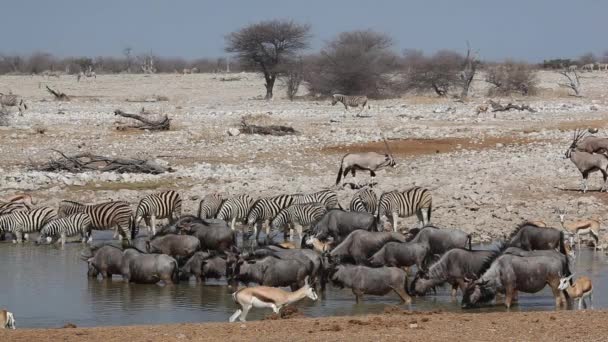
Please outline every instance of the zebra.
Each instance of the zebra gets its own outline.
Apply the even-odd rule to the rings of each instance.
[[[26,211],[30,210],[30,208],[26,203],[22,202],[0,202],[0,216],[5,215],[12,213],[16,211]]]
[[[23,112],[28,109],[28,107],[24,100],[19,96],[18,95],[10,94],[6,94],[0,93],[0,105],[3,111],[7,109],[6,107],[17,107],[19,112],[19,116],[23,116]]]
[[[325,205],[327,209],[340,208],[342,207],[339,204],[337,195],[335,191],[326,189],[327,190],[323,190],[309,194],[301,194],[291,195],[295,198],[293,204],[303,204],[317,202]]]
[[[257,199],[252,205],[247,216],[247,225],[254,228],[255,242],[256,244],[262,227],[266,224],[266,238],[268,241],[268,235],[270,231],[270,226],[268,222],[276,216],[279,212],[281,210],[288,207],[294,203],[295,197],[294,195],[280,195],[272,197]]]
[[[220,208],[224,201],[221,195],[216,193],[211,194],[207,194],[199,203],[198,216],[201,219],[211,219],[216,217]]]
[[[23,233],[39,232],[43,226],[51,220],[57,217],[57,213],[53,208],[47,207],[40,207],[27,211],[17,211],[7,215],[0,216],[0,232],[4,231],[13,233],[16,237],[16,243],[22,243],[23,239]]]
[[[131,209],[129,203],[122,201],[113,201],[95,204],[83,204],[78,202],[65,200],[60,202],[58,211],[60,217],[65,217],[77,213],[86,213],[91,217],[92,223],[92,229],[97,230],[106,230],[116,228],[114,236],[122,240],[125,236],[129,243],[137,236],[138,230],[134,223]],[[128,233],[130,229],[131,234]]]
[[[293,204],[288,207],[281,210],[272,221],[271,226],[272,230],[279,230],[289,224],[290,230],[290,239],[293,240],[293,234],[294,226],[297,231],[299,239],[301,239],[303,235],[303,226],[309,227],[323,217],[328,210],[325,204],[316,202],[315,203]]]
[[[46,240],[50,242],[53,237],[60,236],[61,244],[63,246],[65,245],[66,237],[70,237],[80,233],[82,238],[82,243],[85,243],[90,235],[92,224],[91,218],[88,214],[82,213],[76,213],[63,218],[60,218],[52,220],[42,227],[38,241],[40,243]]]
[[[348,110],[348,107],[356,107],[361,106],[360,110],[356,116],[359,116],[367,104],[368,109],[371,109],[371,107],[368,103],[368,98],[365,96],[350,96],[339,94],[334,94],[332,97],[332,106],[336,105],[339,101],[343,104],[346,110]]]
[[[170,224],[176,220],[181,216],[182,206],[182,201],[178,192],[172,190],[151,194],[141,199],[136,210],[135,219],[135,225],[139,230],[139,224],[143,218],[152,235],[156,235],[156,219],[168,219]]]
[[[379,223],[382,217],[387,216],[393,228],[393,231],[397,232],[397,217],[408,217],[416,214],[418,218],[421,227],[428,225],[430,222],[432,206],[432,198],[429,190],[419,187],[415,187],[402,192],[396,191],[386,192],[381,195],[378,204],[378,211],[377,218]]]
[[[377,209],[378,203],[378,199],[376,194],[371,187],[363,187],[354,194],[351,200],[350,205],[350,211],[357,212],[366,212],[375,215]]]
[[[235,223],[238,219],[240,223],[241,222],[245,221],[254,201],[252,197],[246,194],[234,197],[233,197],[226,200],[222,203],[217,215],[217,219],[223,220],[227,222],[231,221],[231,228],[234,232],[235,228]]]

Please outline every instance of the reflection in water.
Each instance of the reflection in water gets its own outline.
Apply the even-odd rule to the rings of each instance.
[[[182,322],[225,321],[236,309],[229,290],[222,281],[214,281],[207,285],[196,284],[194,281],[173,286],[124,284],[118,275],[109,281],[86,278],[86,265],[79,257],[82,246],[78,244],[67,244],[64,250],[48,246],[23,245],[19,246],[8,243],[1,243],[0,251],[0,307],[5,307],[14,313],[20,327],[58,327],[70,322],[82,326],[143,324]],[[304,300],[298,304],[298,309],[308,316],[353,315],[382,312],[387,305],[397,305],[400,299],[392,293],[384,297],[366,296],[362,304],[356,305],[351,290],[330,288],[318,302]],[[608,284],[608,259],[601,253],[593,253],[586,250],[578,254],[576,274],[591,276],[595,289],[605,289]],[[403,309],[460,311],[460,302],[452,300],[447,288],[439,290],[437,295],[424,298],[416,298],[411,306],[403,306]],[[553,310],[554,302],[551,291],[547,288],[541,292],[533,295],[520,294],[520,304],[510,310]],[[596,308],[608,308],[608,298],[597,295],[594,302]],[[247,318],[251,320],[260,319],[271,311],[255,310]],[[502,306],[481,308],[477,311],[504,310]]]

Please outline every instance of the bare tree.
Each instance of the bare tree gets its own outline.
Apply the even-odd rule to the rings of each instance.
[[[296,95],[303,80],[304,75],[304,71],[302,57],[300,57],[295,60],[289,62],[282,68],[285,70],[282,79],[284,84],[286,88],[286,94],[289,100],[293,101]]]
[[[151,74],[156,73],[155,60],[156,59],[154,55],[153,55],[151,51],[150,53],[139,56],[138,58],[140,62],[140,66],[143,73],[147,74]]]
[[[477,56],[477,52],[473,52],[468,41],[467,42],[467,53],[465,59],[463,63],[463,69],[460,74],[460,78],[461,84],[462,89],[460,97],[465,99],[468,95],[469,90],[472,82],[476,73],[477,67],[479,63]]]
[[[131,73],[132,59],[132,48],[130,47],[125,47],[122,52],[124,56],[125,60],[126,71],[127,73]]]
[[[265,99],[271,99],[273,95],[273,90],[276,79],[281,73],[280,67],[286,59],[293,58],[296,53],[304,49],[308,48],[310,37],[310,26],[298,24],[292,21],[270,20],[247,26],[226,36],[226,46],[225,50],[230,53],[234,53],[242,63],[258,70],[262,72],[265,79],[266,95]]]
[[[328,95],[339,93],[347,95],[365,95],[371,97],[391,96],[396,84],[395,74],[399,66],[397,57],[391,50],[393,43],[391,37],[382,33],[367,30],[340,33],[334,40],[328,42],[319,55],[309,57],[306,68],[305,77],[309,90],[313,93]]]
[[[406,67],[405,74],[405,90],[423,91],[432,90],[439,96],[447,96],[450,89],[456,87],[461,81],[459,74],[465,59],[459,53],[447,50],[440,50],[431,57],[425,57],[420,51],[410,50],[405,52],[404,63]]]
[[[581,93],[580,87],[581,85],[579,77],[577,71],[575,70],[570,71],[566,70],[559,71],[559,73],[564,76],[567,80],[569,82],[565,83],[559,83],[560,86],[565,87],[571,89],[575,92],[575,96],[579,97],[582,96]]]
[[[506,61],[504,64],[501,64],[487,68],[485,81],[495,86],[488,91],[488,95],[509,95],[513,93],[519,93],[525,96],[533,94],[536,92],[536,86],[538,82],[534,69],[528,64],[521,62]]]

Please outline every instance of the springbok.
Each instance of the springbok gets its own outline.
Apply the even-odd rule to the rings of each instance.
[[[303,245],[311,246],[313,250],[321,254],[328,252],[333,248],[333,241],[330,241],[324,242],[313,236],[314,237],[305,238],[302,240],[306,242]]]
[[[293,292],[288,292],[278,288],[262,286],[254,287],[247,287],[239,290],[232,294],[235,303],[241,307],[229,318],[229,322],[234,322],[238,317],[241,322],[245,322],[247,314],[252,307],[259,308],[271,308],[277,315],[281,308],[286,305],[297,302],[306,297],[316,301],[318,297],[314,289],[308,282],[309,277],[306,277],[304,286]]]
[[[16,329],[14,317],[12,313],[6,310],[0,310],[0,329]]]
[[[565,221],[566,211],[565,209],[558,209],[558,213],[560,220],[561,225],[563,229],[572,235],[576,236],[576,245],[580,250],[580,235],[591,235],[594,240],[594,250],[597,250],[599,242],[600,221],[595,220],[591,219],[587,219],[576,221]]]
[[[574,275],[574,273],[568,277],[564,277],[560,279],[559,289],[566,292],[570,300],[578,299],[578,309],[580,310],[587,307],[585,300],[586,297],[589,297],[590,308],[593,309],[592,299],[593,285],[591,279],[585,276],[578,278],[571,286],[571,280]]]

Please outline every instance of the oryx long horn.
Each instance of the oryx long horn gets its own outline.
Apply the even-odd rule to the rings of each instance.
[[[390,156],[392,156],[392,153],[386,139],[384,137],[383,139],[384,143],[387,150]]]

